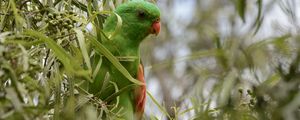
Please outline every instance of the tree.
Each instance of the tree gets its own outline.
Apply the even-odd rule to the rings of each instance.
[[[299,109],[299,58],[299,30],[297,0],[279,1],[269,1],[257,0],[253,1],[239,0],[212,1],[200,0],[189,0],[185,1],[176,0],[172,1],[156,1],[162,12],[162,31],[158,38],[151,38],[143,43],[142,56],[148,83],[148,95],[145,119],[267,119],[284,119],[291,120],[300,118]],[[125,1],[121,0],[116,1],[54,0],[1,0],[0,6],[0,119],[98,119],[102,118],[113,119],[123,112],[113,112],[114,106],[108,106],[105,101],[95,97],[83,88],[95,75],[101,63],[96,66],[89,65],[94,55],[99,54],[106,56],[112,55],[102,49],[106,47],[101,45],[101,38],[105,37],[101,30],[106,17],[111,14],[112,9]]]

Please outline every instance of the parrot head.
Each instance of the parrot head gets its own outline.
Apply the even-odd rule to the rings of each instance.
[[[155,5],[149,2],[141,0],[133,0],[135,1],[130,1],[126,3],[122,4],[117,7],[115,11],[122,19],[122,23],[121,34],[122,34],[129,37],[130,38],[136,38],[136,39],[141,41],[142,40],[150,34],[154,34],[157,35],[160,31],[160,13],[159,8]],[[111,32],[114,28],[116,24],[116,17],[111,18],[113,19],[108,19],[106,26],[104,26],[111,30],[107,30]]]

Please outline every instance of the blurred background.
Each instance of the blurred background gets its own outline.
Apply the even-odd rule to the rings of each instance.
[[[269,120],[300,120],[300,114],[300,28],[299,20],[300,0],[147,0],[158,5],[161,11],[161,33],[157,36],[150,36],[141,44],[141,54],[145,69],[148,94],[144,119],[157,120]],[[14,120],[19,119],[31,120],[66,119],[74,120],[117,119],[120,113],[113,111],[114,107],[95,97],[80,86],[88,83],[99,70],[88,68],[92,57],[104,52],[95,50],[91,41],[103,38],[102,28],[103,23],[108,14],[116,7],[127,0],[0,0],[0,119]]]
[[[146,72],[147,88],[162,105],[170,116],[168,116],[156,106],[150,98],[147,99],[146,114],[149,116],[155,115],[160,119],[168,118],[191,119],[195,118],[200,119],[220,118],[227,113],[231,113],[231,118],[267,119],[277,119],[281,118],[288,119],[299,119],[299,102],[292,103],[298,107],[286,111],[285,108],[291,105],[293,100],[299,99],[299,82],[299,78],[293,75],[292,79],[298,82],[284,82],[288,73],[298,71],[298,66],[297,59],[299,46],[298,42],[299,28],[299,9],[300,1],[294,0],[211,0],[158,0],[157,3],[161,10],[162,30],[158,37],[151,37],[143,43],[142,49],[142,58],[146,68]],[[270,110],[268,114],[259,113],[260,109],[261,111]],[[296,89],[295,93],[291,93],[292,89]],[[295,64],[295,69],[290,68]]]

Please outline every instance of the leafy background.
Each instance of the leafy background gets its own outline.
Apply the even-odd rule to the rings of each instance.
[[[157,4],[161,10],[162,31],[157,37],[151,36],[144,41],[141,47],[143,62],[145,66],[148,95],[144,119],[231,119],[244,120],[269,119],[274,120],[278,119],[295,120],[300,119],[299,64],[300,59],[299,52],[299,8],[297,8],[300,3],[296,0],[199,0],[157,0]],[[100,53],[109,58],[125,75],[126,73],[110,53],[105,50],[105,46],[101,46],[101,39],[106,38],[101,30],[106,17],[117,6],[126,0],[106,0],[100,1],[86,0],[1,0],[0,5],[0,105],[0,119],[102,119],[104,114],[107,119],[113,119],[121,113],[112,112],[114,107],[105,104],[105,100],[101,100],[94,97],[81,87],[92,79],[101,63],[96,66],[91,66],[92,57]]]

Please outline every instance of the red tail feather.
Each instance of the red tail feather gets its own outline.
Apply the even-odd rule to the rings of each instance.
[[[136,113],[136,117],[138,120],[142,119],[142,118],[144,111],[146,99],[146,86],[144,85],[145,86],[140,86],[140,87],[136,89],[136,98],[135,103],[136,101],[136,107],[135,109]],[[137,79],[143,83],[145,83],[144,75],[144,71],[142,63],[141,65],[140,63],[137,74]]]

